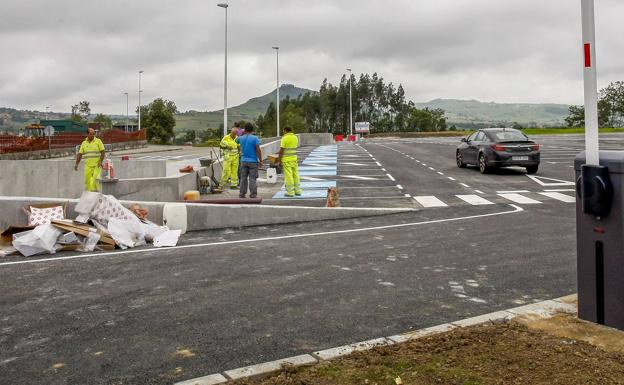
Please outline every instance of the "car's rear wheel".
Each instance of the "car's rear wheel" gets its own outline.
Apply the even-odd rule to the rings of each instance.
[[[491,167],[487,164],[487,159],[485,155],[486,154],[480,153],[479,156],[478,161],[479,159],[478,166],[479,164],[479,169],[482,174],[486,174],[490,172],[491,171]]]
[[[460,150],[457,150],[456,153],[456,162],[458,167],[460,168],[464,168],[466,167],[466,163],[464,163],[463,158],[463,157]]]
[[[534,165],[532,166],[528,166],[527,165],[526,170],[528,174],[533,174],[537,173],[539,167],[538,165]]]

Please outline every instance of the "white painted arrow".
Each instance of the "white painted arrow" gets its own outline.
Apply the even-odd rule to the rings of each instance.
[[[576,184],[573,182],[571,182],[563,180],[552,178],[537,176],[529,175],[525,175],[534,181],[535,182],[542,186],[550,187],[561,186],[573,186]]]

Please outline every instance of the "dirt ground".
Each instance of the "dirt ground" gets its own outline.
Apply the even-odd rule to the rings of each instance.
[[[392,346],[380,347],[370,351],[356,353],[334,361],[327,361],[305,368],[284,368],[282,372],[266,379],[241,381],[237,384],[288,385],[320,384],[359,385],[390,384],[394,385],[409,384],[419,385],[442,384],[465,385],[492,384],[624,384],[624,333],[615,330],[589,324],[568,315],[561,315],[549,320],[535,320],[527,319],[504,324],[479,326],[457,330]]]

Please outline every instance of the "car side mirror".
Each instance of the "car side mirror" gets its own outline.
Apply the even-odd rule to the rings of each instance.
[[[461,142],[466,142],[467,144],[468,140],[468,139],[464,137],[465,138],[461,138]]]

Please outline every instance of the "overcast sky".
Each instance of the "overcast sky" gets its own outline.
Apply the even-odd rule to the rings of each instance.
[[[580,0],[396,0],[390,1],[344,0],[231,0],[228,11],[229,31],[229,105],[233,106],[272,90],[275,85],[275,54],[271,46],[280,45],[280,69],[282,82],[317,90],[324,77],[335,83],[348,66],[356,73],[376,71],[388,81],[403,84],[408,98],[417,102],[438,98],[456,98],[503,102],[550,102],[580,104],[582,99]],[[0,79],[0,106],[43,110],[48,105],[55,111],[69,111],[72,104],[84,99],[91,101],[92,112],[125,114],[125,91],[130,92],[131,112],[137,104],[137,70],[144,70],[142,101],[150,101],[159,96],[174,100],[181,111],[221,109],[223,102],[224,10],[209,0],[53,0],[2,0],[0,31],[1,62]],[[599,87],[615,80],[624,80],[624,30],[621,26],[624,4],[623,0],[596,0]]]

